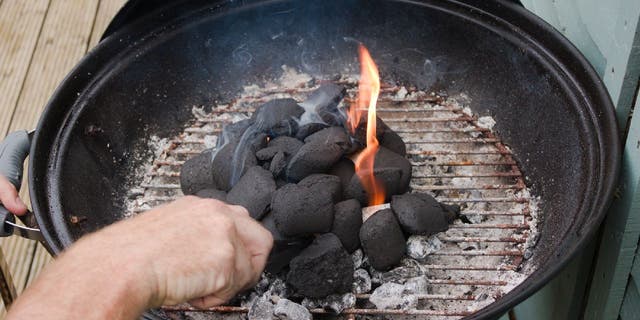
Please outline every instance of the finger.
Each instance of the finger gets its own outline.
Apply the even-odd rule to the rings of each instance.
[[[22,215],[26,213],[27,207],[19,197],[18,193],[14,185],[10,183],[8,179],[4,176],[0,176],[0,202],[12,213],[18,215]]]
[[[238,290],[241,291],[249,288],[253,286],[259,277],[262,270],[255,270],[251,261],[252,257],[250,253],[247,249],[243,241],[238,237],[235,244],[236,249],[235,270],[234,280],[235,280],[236,287],[234,291]],[[232,294],[234,295],[238,292],[234,292]]]
[[[220,298],[214,294],[213,295],[209,295],[204,297],[199,298],[188,301],[189,304],[194,307],[200,309],[205,309],[225,304],[228,300],[229,299],[224,299]]]
[[[271,233],[254,220],[250,218],[244,218],[238,217],[234,219],[239,237],[250,254],[250,261],[254,272],[258,277],[265,267],[270,252],[273,244],[273,239]]]
[[[249,213],[246,208],[242,207],[244,206],[234,205],[228,205],[229,209],[233,215],[250,218],[248,217],[250,217]]]

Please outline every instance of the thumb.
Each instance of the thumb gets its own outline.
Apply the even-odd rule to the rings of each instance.
[[[21,215],[26,214],[27,208],[23,201],[19,197],[18,193],[15,187],[4,176],[0,176],[0,201],[4,207],[12,213],[17,215]]]

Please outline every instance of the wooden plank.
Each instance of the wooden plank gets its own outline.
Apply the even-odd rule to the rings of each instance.
[[[21,1],[17,0],[7,0],[0,3],[0,78],[0,136],[4,136],[7,132],[10,125],[10,121],[16,106],[18,98],[23,86],[27,73],[46,14],[49,4],[48,0]],[[31,256],[35,247],[35,242],[16,237],[0,239],[0,243],[5,253],[6,262],[9,267],[17,293],[21,293],[27,279]],[[4,313],[2,305],[0,316]]]
[[[96,12],[98,1],[66,0],[52,0],[47,18],[40,36],[30,69],[26,79],[22,94],[19,98],[14,117],[10,128],[14,130],[34,127],[45,104],[61,81],[83,55],[86,51],[89,38]]]
[[[10,126],[10,130],[27,129],[34,127],[45,104],[59,83],[86,51],[99,1],[65,0],[52,0],[50,4],[40,33],[37,42],[22,89],[18,98],[14,114]],[[6,255],[13,257],[15,261],[9,261],[17,290],[21,293],[27,282],[31,280],[30,274],[37,274],[48,259],[41,257],[45,252],[41,249],[36,253],[36,242],[13,237],[5,240],[3,247],[12,249]],[[21,196],[28,202],[26,183],[22,185]],[[0,312],[0,319],[4,316],[4,307]],[[12,1],[5,1],[4,4],[8,4]],[[35,265],[32,260],[35,254]]]
[[[106,1],[101,1],[99,7],[96,17],[90,41],[89,46],[91,48],[95,46],[99,41],[102,35],[106,29],[109,23],[124,4],[128,0],[110,0]]]
[[[5,136],[27,73],[28,69],[45,16],[49,2],[48,0],[35,0],[31,1],[7,0],[0,3],[0,136]]]
[[[606,220],[592,284],[585,314],[585,319],[613,319],[617,318],[624,295],[640,232],[640,116],[635,115],[632,119],[628,138],[625,147],[620,181],[619,186],[620,197],[615,199],[608,216]],[[640,99],[636,105],[636,110],[640,110]]]
[[[636,285],[637,281],[629,281],[626,292],[620,311],[620,320],[635,320],[640,319],[640,293],[639,289]]]
[[[31,284],[44,268],[45,266],[53,260],[53,258],[48,252],[41,244],[37,244],[31,265],[28,278],[25,287]]]

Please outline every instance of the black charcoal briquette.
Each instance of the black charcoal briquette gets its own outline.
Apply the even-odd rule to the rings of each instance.
[[[396,266],[401,260],[404,255],[406,248],[405,238],[396,218],[391,209],[385,209],[375,213],[365,221],[360,229],[359,235],[361,244],[371,266],[377,270],[384,271]]]
[[[226,201],[226,199],[227,193],[224,191],[211,188],[209,189],[205,189],[198,191],[195,195],[201,198],[205,198],[214,199],[222,201]]]
[[[297,131],[298,125],[297,123],[300,116],[304,113],[304,109],[299,106],[297,102],[293,99],[287,98],[289,99],[275,99],[268,102],[259,107],[254,113],[251,119],[254,123],[258,131],[266,133],[270,136],[275,137],[283,135],[294,135]]]
[[[214,190],[218,187],[214,179],[214,175],[212,169],[212,150],[206,150],[194,157],[189,159],[182,165],[180,175],[180,184],[183,194],[188,195],[196,194],[200,190],[213,188]]]
[[[317,237],[310,246],[304,250],[290,262],[290,270],[287,276],[286,282],[293,287],[298,294],[308,297],[315,298],[324,297],[333,294],[350,292],[353,281],[353,262],[350,255],[343,248],[339,239],[333,233],[327,233]]]
[[[388,202],[391,198],[391,196],[397,193],[397,190],[403,189],[402,172],[400,168],[395,168],[374,168],[374,176],[378,182],[382,184],[385,195],[385,202]],[[352,198],[357,200],[364,206],[368,205],[368,203],[370,196],[364,188],[359,176],[354,173],[349,184],[345,190],[344,193],[345,198]],[[366,172],[362,173],[366,175]]]
[[[333,126],[319,131],[305,138],[304,143],[310,143],[314,142],[326,144],[331,144],[339,146],[343,151],[348,151],[351,147],[351,140],[347,133],[346,129],[342,127],[337,127]]]
[[[276,153],[274,157],[272,159],[269,167],[269,171],[273,174],[274,177],[279,177],[286,167],[287,163],[285,153],[280,151],[280,152]]]
[[[338,176],[341,182],[342,186],[343,192],[347,189],[352,178],[355,173],[355,167],[353,161],[347,158],[343,157],[334,165],[328,173],[332,175]]]
[[[295,137],[300,140],[303,140],[310,135],[328,127],[329,127],[327,124],[314,122],[312,123],[308,123],[299,127],[298,132],[297,132]]]
[[[225,125],[219,137],[217,144],[217,149],[224,145],[228,143],[235,143],[237,144],[240,140],[245,131],[251,126],[252,122],[250,119],[246,119],[236,122]]]
[[[274,274],[279,272],[288,265],[290,261],[312,242],[313,238],[311,237],[288,237],[279,232],[276,227],[272,212],[267,214],[261,221],[261,224],[272,234],[273,240],[273,246],[267,261],[266,270],[267,271]]]
[[[446,231],[449,225],[445,212],[440,205],[434,198],[427,194],[410,194],[406,194],[393,196],[391,202],[391,207],[404,231],[412,235],[422,235],[429,236],[439,232]]]
[[[388,128],[387,128],[382,135],[380,139],[380,146],[384,147],[397,154],[401,156],[406,156],[406,146],[404,142],[400,136],[394,131]]]
[[[350,199],[337,203],[334,207],[334,219],[331,231],[334,234],[339,238],[343,246],[350,254],[360,247],[359,232],[362,225],[362,208],[359,202],[354,199]]]
[[[253,219],[260,219],[266,212],[271,201],[273,194],[276,190],[276,185],[272,173],[258,166],[255,166],[248,169],[246,173],[242,176],[238,182],[229,192],[227,196],[227,202],[245,207]]]
[[[225,144],[221,149],[219,149],[213,158],[212,169],[214,181],[218,189],[228,191],[232,188],[232,178],[234,167],[234,163],[240,163],[244,165],[239,170],[238,177],[245,173],[248,168],[257,165],[257,161],[255,154],[251,148],[238,153],[245,155],[244,159],[234,159],[234,155],[237,144],[233,143]]]
[[[343,153],[342,149],[337,144],[326,144],[318,141],[314,142],[305,143],[291,159],[287,165],[286,174],[289,181],[299,181],[309,175],[316,173],[325,173],[342,157]]]
[[[299,182],[297,185],[311,188],[315,188],[329,192],[334,203],[340,201],[342,197],[342,189],[340,180],[337,176],[326,174],[313,174],[306,177]]]
[[[374,170],[380,168],[399,168],[402,172],[400,181],[397,189],[392,191],[392,194],[402,194],[408,191],[410,183],[412,172],[412,166],[410,162],[407,158],[396,153],[384,147],[380,147],[375,156],[374,165]]]
[[[346,94],[346,88],[332,83],[328,83],[322,85],[308,96],[309,97],[303,103],[307,109],[314,110],[324,122],[331,126],[342,126],[345,120],[343,115],[339,111],[337,107]]]
[[[333,221],[333,201],[329,192],[318,188],[301,186],[293,184],[287,184],[276,191],[271,202],[271,208],[278,230],[283,234],[287,236],[304,236],[316,233],[322,233],[330,231]]]

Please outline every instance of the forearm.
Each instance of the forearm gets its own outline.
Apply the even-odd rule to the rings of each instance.
[[[132,251],[119,246],[126,245],[123,241],[103,241],[110,238],[103,235],[104,231],[83,239],[49,265],[37,279],[11,308],[8,319],[134,319],[148,307],[153,299],[150,295],[153,289],[144,287],[144,282],[140,279],[144,274],[144,270],[138,270],[140,265],[134,256],[122,256]]]

